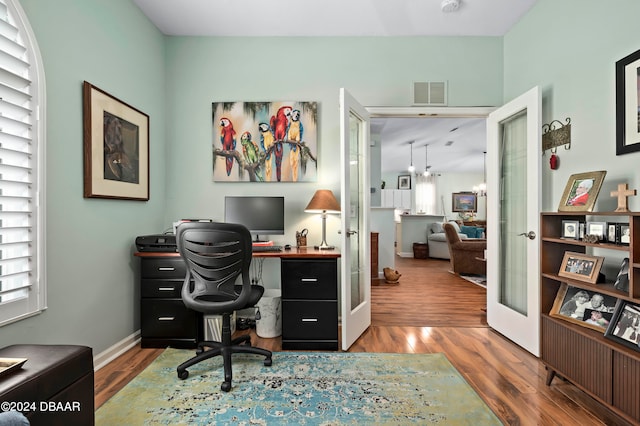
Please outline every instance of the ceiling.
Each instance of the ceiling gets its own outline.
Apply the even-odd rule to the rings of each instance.
[[[166,35],[185,36],[503,36],[538,0],[459,0],[459,7],[455,12],[445,13],[441,7],[443,0],[306,0],[300,4],[288,0],[167,0],[133,0],[150,20]],[[429,144],[428,157],[431,172],[482,172],[484,168],[484,153],[486,149],[485,120],[476,118],[394,118],[372,118],[372,133],[380,133],[382,149],[382,173],[405,172],[410,162],[410,141],[416,141],[413,145],[413,161],[418,171],[425,171],[425,145]],[[445,144],[450,141],[454,142],[449,147]]]

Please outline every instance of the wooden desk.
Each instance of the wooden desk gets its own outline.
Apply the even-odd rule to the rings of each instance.
[[[319,250],[312,248],[295,248],[274,252],[254,252],[253,257],[260,261],[271,258],[281,260],[282,332],[282,349],[307,349],[338,350],[338,276],[337,259],[341,257],[338,250]],[[182,302],[180,293],[186,270],[178,252],[135,252],[134,256],[141,258],[140,294],[141,298],[141,329],[142,347],[193,347],[203,339],[202,315],[186,308]]]

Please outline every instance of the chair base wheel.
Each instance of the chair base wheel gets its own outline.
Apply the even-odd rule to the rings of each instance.
[[[232,387],[230,382],[225,382],[227,381],[223,382],[221,386],[221,390],[225,392],[229,392],[231,390],[231,386]]]
[[[265,365],[263,366],[271,366],[272,364],[272,358],[270,357],[265,359],[263,364]]]
[[[186,370],[184,370],[180,371],[180,369],[177,373],[179,379],[184,380],[188,378],[189,374],[190,373]]]

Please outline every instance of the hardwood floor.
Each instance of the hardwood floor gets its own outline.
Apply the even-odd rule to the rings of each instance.
[[[348,352],[431,353],[442,352],[503,422],[509,425],[622,425],[629,424],[572,385],[556,377],[551,386],[545,386],[546,372],[540,361],[487,326],[483,309],[485,305],[485,290],[448,272],[449,262],[430,259],[423,260],[396,258],[396,268],[402,275],[399,284],[394,286],[380,285],[372,286],[372,324]],[[161,353],[164,349],[142,349],[137,346],[95,373],[96,408],[100,406],[138,374]],[[252,340],[255,345],[274,351],[281,351],[281,338],[265,339],[259,338],[252,329]]]

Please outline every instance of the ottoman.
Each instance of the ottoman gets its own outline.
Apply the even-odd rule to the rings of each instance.
[[[29,420],[32,425],[94,425],[94,377],[92,349],[84,346],[66,345],[36,345],[24,344],[10,346],[0,349],[0,358],[27,358],[26,363],[21,368],[0,377],[0,409],[6,412],[10,409],[21,411]]]

